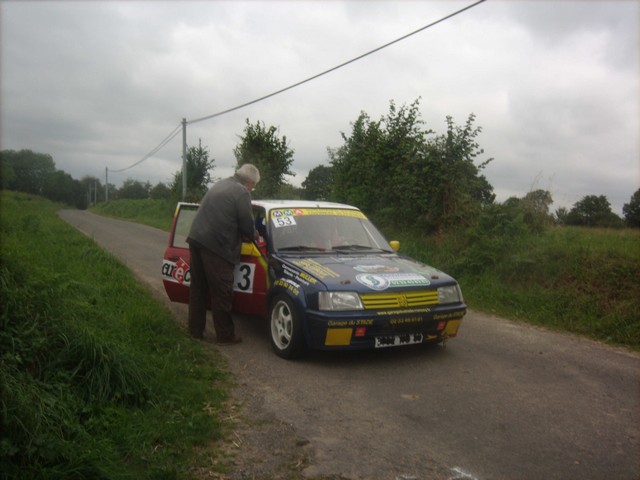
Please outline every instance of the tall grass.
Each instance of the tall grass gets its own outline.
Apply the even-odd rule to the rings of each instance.
[[[2,241],[0,252],[0,472],[1,478],[173,479],[186,478],[203,458],[194,456],[195,446],[206,445],[221,436],[221,426],[216,413],[226,397],[227,377],[218,366],[221,358],[187,338],[167,311],[154,301],[127,269],[82,235],[57,218],[55,211],[61,206],[28,195],[1,192],[0,233]]]
[[[530,232],[519,217],[510,217],[486,222],[480,221],[476,228],[450,235],[425,237],[415,234],[401,233],[402,251],[455,276],[461,284],[466,302],[473,308],[563,331],[572,332],[617,345],[640,349],[640,231],[630,229],[610,230],[572,227],[550,228],[536,234]]]
[[[171,227],[171,222],[176,205],[176,200],[129,199],[124,200],[117,200],[104,203],[100,203],[90,209],[101,215],[117,218],[120,218],[144,224],[168,231]]]

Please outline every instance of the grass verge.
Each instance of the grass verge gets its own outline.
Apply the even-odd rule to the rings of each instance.
[[[565,227],[549,229],[539,234],[504,236],[485,235],[480,239],[466,234],[424,238],[410,235],[400,235],[404,252],[423,262],[434,265],[456,277],[461,285],[466,301],[471,308],[561,331],[579,334],[596,340],[640,350],[640,239],[640,231],[630,229],[612,230]]]
[[[2,426],[0,434],[0,470],[2,478],[189,479],[201,463],[211,467],[211,459],[201,449],[222,436],[220,417],[229,382],[217,354],[188,339],[166,309],[153,300],[123,265],[58,218],[55,212],[62,206],[24,194],[1,192],[0,205],[0,411]]]
[[[122,219],[144,224],[167,231],[171,229],[173,214],[176,207],[176,201],[172,200],[163,200],[139,199],[137,200],[117,200],[98,204],[90,209],[95,213],[105,216]]]

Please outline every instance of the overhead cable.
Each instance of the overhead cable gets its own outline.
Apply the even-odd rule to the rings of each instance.
[[[146,160],[152,156],[164,147],[170,141],[177,135],[179,134],[182,128],[182,123],[173,129],[170,134],[163,140],[152,150],[147,154],[139,160],[133,164],[127,167],[121,169],[113,170],[109,170],[109,172],[116,173],[122,172],[134,167]]]
[[[484,2],[485,0],[480,0],[472,4],[431,23],[403,36],[359,56],[345,62],[308,78],[269,94],[254,100],[214,114],[188,121],[185,123],[191,124],[203,121],[229,113],[259,102],[289,90],[318,78],[364,58],[383,49],[408,38],[427,29],[445,21]]]
[[[315,75],[269,94],[237,106],[217,113],[185,122],[187,124],[191,124],[214,118],[243,108],[267,99],[311,81],[353,63],[412,36],[447,20],[486,1],[487,0],[480,0],[476,2],[452,13],[405,35],[372,50]],[[161,149],[178,134],[183,127],[181,122],[163,141],[151,151],[135,163],[125,168],[114,170],[107,170],[113,173],[117,173],[125,171],[138,165],[146,160],[156,153]]]

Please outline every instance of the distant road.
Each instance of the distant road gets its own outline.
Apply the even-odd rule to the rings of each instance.
[[[236,318],[237,327],[245,341],[240,345],[220,349],[237,380],[237,395],[251,405],[248,414],[256,416],[256,429],[262,428],[260,421],[267,418],[280,429],[284,424],[298,440],[298,447],[312,453],[310,465],[303,471],[307,478],[389,480],[400,478],[430,479],[581,480],[640,480],[640,355],[569,335],[551,332],[470,311],[464,319],[458,336],[446,347],[418,347],[338,354],[314,353],[302,361],[291,362],[280,359],[272,353],[265,324],[249,318]],[[184,322],[187,308],[168,302],[159,276],[168,233],[145,226],[101,217],[85,211],[63,210],[59,215],[128,265],[138,278]],[[263,462],[276,449],[266,441],[262,440]]]

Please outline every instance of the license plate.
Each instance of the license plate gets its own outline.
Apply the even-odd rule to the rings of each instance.
[[[375,348],[382,348],[413,344],[422,343],[423,339],[423,335],[420,333],[415,333],[411,334],[405,334],[397,335],[381,336],[375,337]]]

